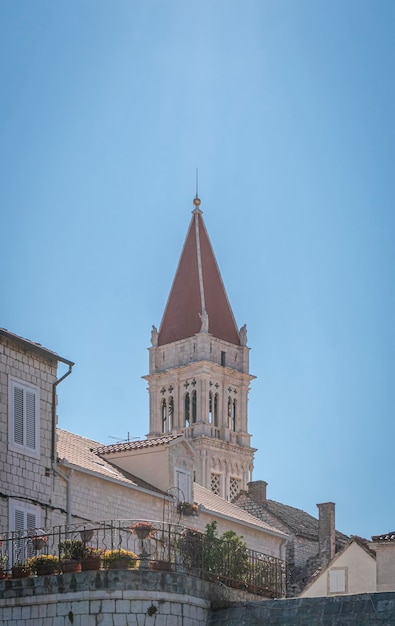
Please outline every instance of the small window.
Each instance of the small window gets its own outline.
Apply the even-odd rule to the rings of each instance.
[[[197,394],[195,390],[192,393],[192,422],[195,423],[196,423],[197,417]]]
[[[328,590],[329,594],[339,594],[347,592],[347,568],[345,567],[343,568],[333,568],[329,570],[328,575]]]
[[[173,427],[174,407],[174,402],[173,397],[170,397],[169,399],[168,414],[168,430],[170,433]]]
[[[214,397],[214,426],[217,427],[218,427],[218,393],[216,393]]]
[[[175,477],[176,487],[178,488],[179,492],[177,497],[179,501],[187,502],[191,502],[191,474],[183,470],[176,468],[175,473]]]
[[[211,491],[217,495],[220,495],[220,475],[216,473],[212,473],[211,476]]]
[[[232,403],[231,425],[231,430],[234,432],[236,432],[236,400],[234,399]]]
[[[10,449],[32,456],[39,458],[39,392],[38,388],[20,381],[16,379],[10,378],[9,389],[9,445]]]
[[[221,366],[225,367],[226,363],[226,353],[225,351],[221,351]]]
[[[190,425],[190,394],[186,392],[184,403],[184,414],[185,426],[189,427]]]
[[[162,433],[165,433],[167,429],[167,404],[165,399],[163,399],[161,405],[162,425]]]

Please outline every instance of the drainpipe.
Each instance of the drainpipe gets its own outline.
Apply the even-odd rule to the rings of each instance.
[[[54,382],[52,386],[52,430],[51,453],[51,460],[53,464],[56,462],[55,454],[56,448],[56,389],[59,384],[68,376],[72,373],[72,368],[74,363],[67,361],[69,368],[67,372],[59,379]]]
[[[68,371],[60,378],[53,383],[52,388],[52,422],[51,445],[51,466],[53,474],[66,481],[66,500],[67,524],[71,523],[72,516],[71,505],[71,495],[72,491],[71,486],[71,478],[74,470],[70,471],[69,475],[66,475],[59,471],[56,466],[57,462],[56,449],[56,409],[57,387],[65,378],[71,374],[74,363],[62,359],[69,367]]]

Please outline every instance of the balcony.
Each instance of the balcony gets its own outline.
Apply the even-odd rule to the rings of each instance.
[[[62,576],[73,568],[76,576],[88,569],[107,570],[129,569],[142,574],[147,571],[163,571],[184,574],[265,597],[276,598],[285,596],[286,567],[284,562],[276,558],[248,549],[243,542],[233,543],[175,524],[141,520],[114,520],[27,530],[3,534],[0,540],[0,578],[11,579],[19,575],[24,577],[46,575]],[[39,565],[47,565],[47,569],[41,570]]]

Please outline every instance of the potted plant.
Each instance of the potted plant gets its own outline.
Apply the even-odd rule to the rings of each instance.
[[[149,522],[142,521],[140,522],[136,522],[131,525],[130,529],[132,533],[136,534],[139,539],[143,540],[151,537],[155,534],[157,529],[154,525]]]
[[[81,561],[81,567],[83,571],[90,570],[96,570],[100,569],[101,559],[103,552],[102,550],[98,549],[88,546],[84,545],[83,555],[84,555]]]
[[[121,549],[107,550],[102,553],[102,560],[103,564],[106,569],[136,569],[138,562],[138,558],[136,554],[130,551],[120,548]]]
[[[84,557],[84,543],[80,540],[70,539],[66,539],[59,543],[59,548],[62,571],[64,572],[80,572],[82,568],[81,565],[81,561]]]
[[[28,564],[23,561],[17,560],[12,567],[12,578],[25,578],[30,576],[30,568]]]
[[[49,575],[53,574],[58,571],[59,567],[59,557],[49,554],[47,555],[40,555],[32,557],[28,560],[28,564],[32,572],[39,576],[42,575]]]
[[[4,579],[7,578],[8,575],[7,570],[7,565],[8,559],[7,555],[0,554],[0,579]]]
[[[48,536],[44,534],[37,534],[30,537],[33,547],[34,550],[37,551],[42,550],[46,545],[48,541]]]
[[[198,505],[194,503],[192,504],[188,502],[179,502],[177,506],[178,512],[185,516],[198,516],[200,511],[199,507]]]

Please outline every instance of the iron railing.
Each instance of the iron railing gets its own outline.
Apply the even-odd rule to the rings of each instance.
[[[205,534],[180,525],[155,521],[131,520],[106,521],[18,531],[3,534],[0,538],[0,574],[11,577],[14,566],[29,566],[34,561],[33,557],[52,555],[55,559],[58,573],[66,571],[65,564],[72,555],[83,564],[86,557],[93,554],[100,557],[102,568],[116,568],[119,564],[115,557],[125,555],[125,551],[133,554],[135,558],[129,563],[129,567],[182,572],[208,580],[219,581],[228,586],[269,597],[276,598],[285,596],[286,574],[285,561],[247,548],[244,542],[235,543],[211,538]]]

